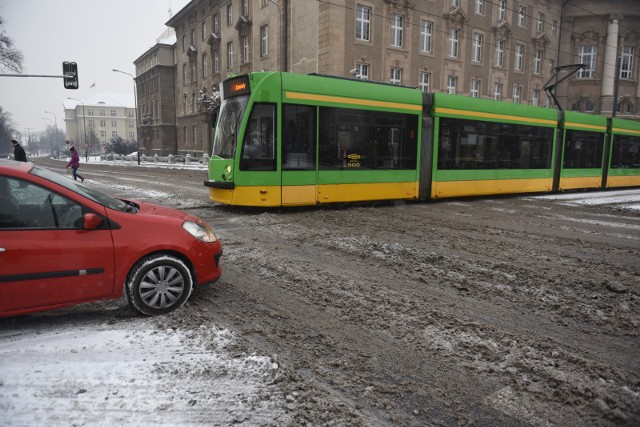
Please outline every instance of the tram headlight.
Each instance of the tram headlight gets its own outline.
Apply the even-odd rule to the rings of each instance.
[[[225,171],[228,174],[230,174],[232,170],[232,166],[230,164],[226,166]]]

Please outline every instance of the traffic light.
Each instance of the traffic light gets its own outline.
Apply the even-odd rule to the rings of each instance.
[[[67,89],[79,89],[77,65],[76,62],[69,62],[65,61],[63,64],[63,73],[64,87]]]

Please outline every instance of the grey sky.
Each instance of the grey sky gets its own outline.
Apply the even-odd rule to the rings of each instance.
[[[18,131],[23,133],[43,131],[50,123],[57,121],[58,128],[64,130],[63,100],[70,96],[83,100],[97,91],[117,93],[133,93],[133,80],[127,75],[113,72],[114,67],[134,75],[133,61],[155,44],[155,40],[165,29],[165,23],[170,19],[169,10],[176,15],[190,0],[112,0],[108,2],[85,0],[52,1],[48,0],[0,0],[0,15],[5,21],[4,29],[24,55],[24,74],[62,75],[62,61],[75,61],[78,65],[80,89],[76,90],[64,89],[62,79],[48,78],[0,77],[0,106],[11,115]],[[44,110],[56,114],[45,114]]]

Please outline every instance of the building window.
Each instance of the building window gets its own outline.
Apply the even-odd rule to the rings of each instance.
[[[205,41],[207,36],[206,20],[201,23],[201,37],[202,41]]]
[[[90,116],[94,116],[94,111],[93,109],[89,109],[87,112],[87,115]]]
[[[390,79],[390,83],[399,85],[402,81],[402,70],[398,68],[391,68]]]
[[[448,76],[447,83],[447,90],[449,94],[456,94],[457,77],[453,76]]]
[[[494,100],[499,101],[501,100],[502,94],[502,84],[498,83],[497,82],[494,86],[494,92],[493,96]]]
[[[555,18],[553,21],[552,19],[552,24],[551,28],[552,32],[553,35],[557,35],[558,23],[558,22]]]
[[[484,0],[475,0],[475,13],[478,14],[483,15],[484,13]]]
[[[581,69],[577,74],[577,78],[595,78],[596,54],[596,45],[587,45],[585,46],[581,46],[579,52],[579,63],[587,65],[586,67]]]
[[[523,44],[516,44],[515,53],[515,57],[514,70],[517,71],[522,71],[523,69],[524,53],[524,48],[525,48]]]
[[[100,127],[106,127],[106,120],[100,120]]]
[[[555,61],[553,60],[549,60],[549,70],[548,74],[550,77],[553,73],[555,68]]]
[[[538,106],[539,100],[540,90],[536,89],[534,89],[532,95],[531,104],[534,106]]]
[[[504,59],[505,41],[503,40],[497,40],[496,44],[495,55],[495,65],[498,67],[503,67],[504,65]]]
[[[249,42],[249,36],[245,35],[243,36],[242,37],[242,62],[246,64],[247,63],[249,62],[249,55],[250,51]]]
[[[422,92],[427,93],[429,92],[430,88],[430,86],[431,74],[427,72],[422,71],[419,75],[419,87]]]
[[[117,127],[117,121],[111,121],[111,127]]]
[[[449,43],[448,56],[451,57],[456,58],[458,57],[459,41],[459,29],[452,28],[449,32]]]
[[[183,82],[185,85],[187,84],[189,80],[188,79],[188,71],[187,64],[185,63],[183,63],[183,74]]]
[[[208,76],[208,58],[207,54],[204,54],[202,57],[202,70],[203,78],[207,78]]]
[[[193,140],[193,144],[196,145],[197,145],[197,128],[194,124],[192,127]]]
[[[215,73],[219,73],[220,69],[220,61],[219,50],[214,50],[213,53],[213,72]]]
[[[370,41],[371,12],[371,8],[362,5],[358,5],[356,13],[356,40],[363,41]]]
[[[116,117],[117,115],[117,111],[115,110],[111,110],[110,114],[111,114],[112,117]]]
[[[480,93],[480,80],[474,79],[471,80],[470,91],[470,96],[473,98],[478,98]]]
[[[94,120],[90,119],[88,125],[89,128],[94,128],[95,126]]]
[[[112,138],[117,138],[118,136],[118,135],[117,131],[112,131]]]
[[[356,78],[358,78],[364,80],[369,80],[369,65],[367,64],[361,63],[357,63],[356,66]]]
[[[595,112],[595,104],[591,99],[587,99],[585,102],[585,112],[587,112],[591,113]]]
[[[227,22],[227,26],[229,26],[233,25],[233,18],[232,3],[230,3],[229,5],[228,3],[226,10]]]
[[[99,110],[99,115],[101,116],[105,116],[106,114],[105,115],[105,110],[101,110],[103,109]]]
[[[619,68],[620,66],[620,73],[619,78],[622,79],[627,79],[627,80],[632,78],[633,61],[635,50],[635,48],[631,46],[624,46],[620,59],[619,58],[620,63]]]
[[[420,52],[431,52],[432,50],[433,22],[429,21],[421,20],[420,29]]]
[[[233,48],[233,42],[228,42],[227,45],[227,68],[231,68],[234,66],[233,55],[234,55]]]
[[[541,74],[542,69],[542,65],[543,51],[541,50],[536,50],[535,56],[534,59],[534,74]]]
[[[191,63],[191,81],[193,82],[197,81],[197,61],[195,60],[194,59]]]
[[[217,13],[213,15],[213,32],[219,35],[220,31],[220,18],[218,14]]]
[[[538,13],[537,24],[537,32],[540,33],[544,32],[544,21],[545,17],[544,13],[540,12]]]
[[[506,20],[506,0],[499,0],[498,3],[498,21],[501,22]]]
[[[242,15],[247,16],[249,16],[249,0],[243,0],[242,9]]]
[[[514,85],[513,90],[513,95],[512,100],[514,104],[518,104],[520,103],[521,95],[521,87],[516,85]]]
[[[107,135],[105,130],[101,130],[100,133],[100,137],[104,139],[106,139],[106,135]]]
[[[186,52],[187,45],[186,40],[186,35],[183,34],[182,39],[182,46],[183,52]]]
[[[260,27],[261,47],[260,53],[262,57],[264,57],[268,55],[269,45],[269,30],[268,25],[263,25],[265,26]]]
[[[395,47],[403,47],[403,16],[394,14],[391,19],[391,45]]]
[[[482,34],[474,34],[473,37],[472,61],[477,62],[481,62],[482,58],[482,54],[483,36]]]
[[[460,0],[451,0],[450,3],[452,7],[459,7],[460,5]]]
[[[526,6],[519,6],[518,11],[518,26],[523,27],[527,26],[526,25],[526,13],[527,9]]]

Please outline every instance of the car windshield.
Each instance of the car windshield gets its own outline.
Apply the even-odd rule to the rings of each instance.
[[[64,177],[64,176],[54,172],[34,166],[30,172],[32,174],[62,186],[87,198],[108,208],[115,210],[124,212],[131,211],[131,206],[123,201],[112,197],[91,188],[81,185],[75,181]]]
[[[213,150],[213,155],[226,159],[234,159],[238,133],[242,119],[248,100],[248,96],[228,98],[222,102],[214,139]]]

